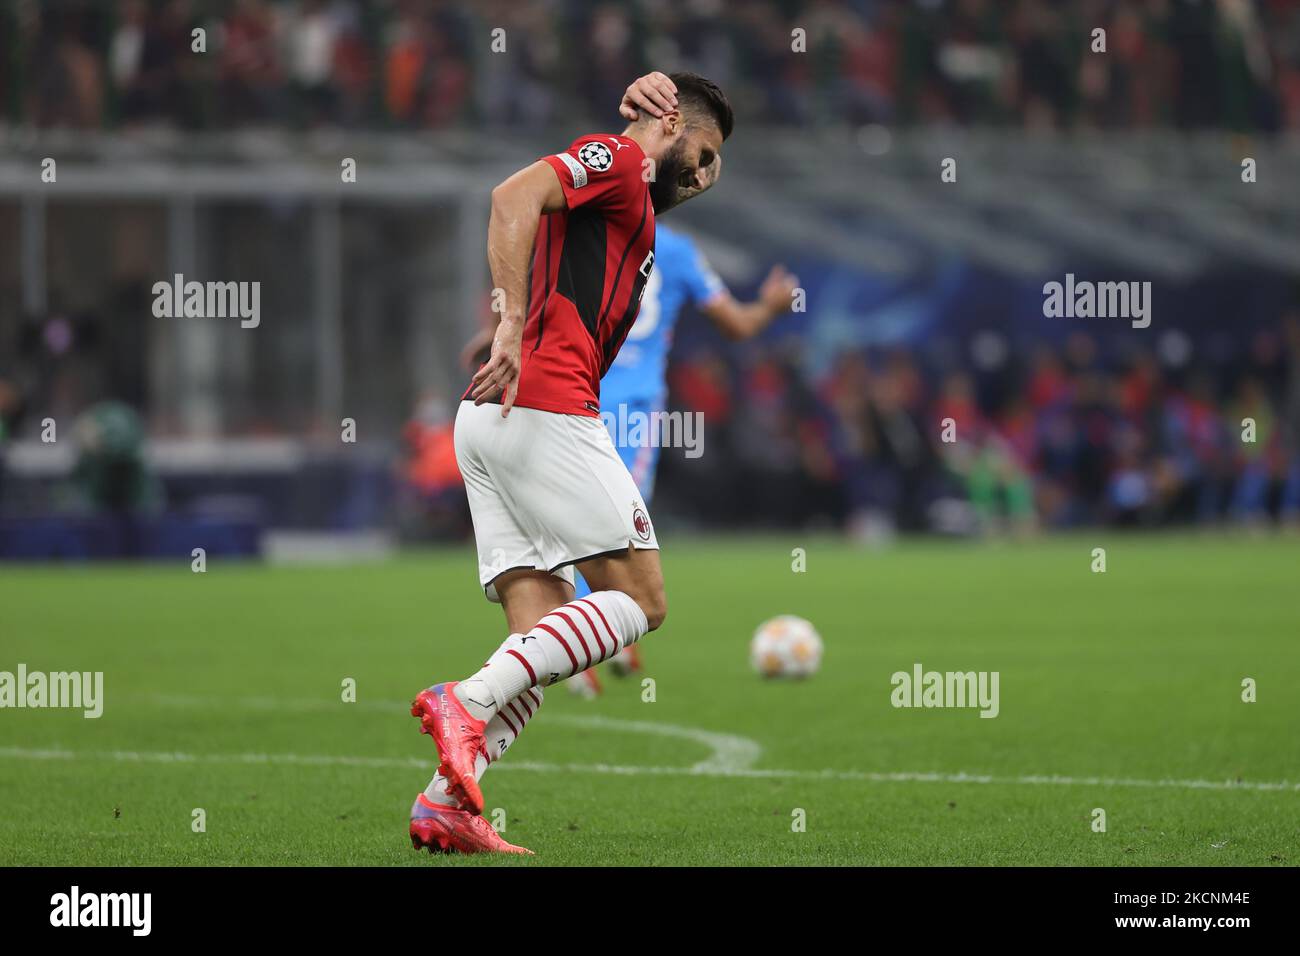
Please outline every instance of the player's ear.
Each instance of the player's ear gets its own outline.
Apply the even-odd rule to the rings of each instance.
[[[685,123],[680,110],[673,110],[660,117],[661,128],[666,137],[670,138],[674,138],[680,134],[685,128]]]

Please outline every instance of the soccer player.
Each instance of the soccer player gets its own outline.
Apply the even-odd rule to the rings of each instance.
[[[488,261],[502,306],[488,361],[475,372],[457,415],[454,440],[474,523],[481,586],[505,611],[509,635],[479,671],[462,680],[435,684],[417,695],[411,711],[438,746],[439,771],[413,805],[409,832],[416,849],[528,853],[504,841],[480,815],[484,804],[478,778],[519,734],[542,702],[541,689],[609,658],[664,622],[666,605],[657,541],[647,508],[600,419],[599,385],[631,328],[654,263],[655,215],[708,189],[716,179],[715,163],[734,122],[731,106],[717,85],[693,73],[673,74],[677,104],[657,118],[645,114],[620,134],[582,135],[565,150],[522,169],[494,188],[488,234]],[[585,598],[574,600],[574,566],[594,589]]]

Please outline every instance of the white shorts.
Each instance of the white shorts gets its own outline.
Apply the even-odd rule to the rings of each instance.
[[[500,404],[461,402],[454,429],[455,455],[466,487],[476,538],[480,581],[489,600],[500,601],[492,582],[505,571],[527,568],[545,570],[573,584],[575,562],[633,547],[658,550],[658,543],[644,501],[600,418],[555,413],[515,406],[504,420]]]

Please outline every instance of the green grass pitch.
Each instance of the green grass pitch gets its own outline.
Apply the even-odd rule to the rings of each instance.
[[[178,565],[0,568],[0,669],[104,671],[106,705],[98,721],[60,710],[0,710],[0,864],[545,865],[549,864],[1296,865],[1300,857],[1300,545],[1293,537],[1138,536],[1098,533],[1037,541],[951,544],[910,541],[877,553],[818,538],[668,539],[664,556],[670,606],[669,623],[642,643],[656,699],[644,702],[640,683],[605,676],[606,696],[582,702],[557,685],[526,735],[483,780],[488,810],[503,810],[507,838],[535,850],[533,859],[433,858],[410,850],[406,812],[431,771],[434,749],[404,705],[421,686],[470,674],[504,636],[501,612],[478,594],[469,548],[409,554],[389,562],[347,567],[268,567],[212,561],[203,575]],[[750,671],[746,645],[756,623],[781,612],[811,618],[827,643],[822,673],[803,683],[764,682]],[[982,720],[974,710],[892,708],[890,676],[918,662],[927,669],[1000,672],[1000,716]],[[1107,573],[1091,573],[1093,547],[1106,547]],[[807,548],[807,572],[792,573],[792,548]],[[357,703],[341,701],[343,679],[356,679]],[[1257,681],[1257,702],[1241,701],[1243,678]],[[1106,833],[1093,832],[1093,809],[1106,811]],[[193,809],[205,811],[207,832],[192,831]]]

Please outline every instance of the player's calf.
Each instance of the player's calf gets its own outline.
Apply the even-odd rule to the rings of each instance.
[[[578,569],[593,591],[605,591],[620,592],[630,597],[637,605],[646,618],[648,631],[656,630],[664,623],[667,613],[667,600],[658,549],[628,547],[626,551],[592,558],[578,564]]]
[[[660,581],[659,587],[640,591],[632,596],[646,617],[649,631],[658,630],[666,620],[667,612],[666,594]]]

